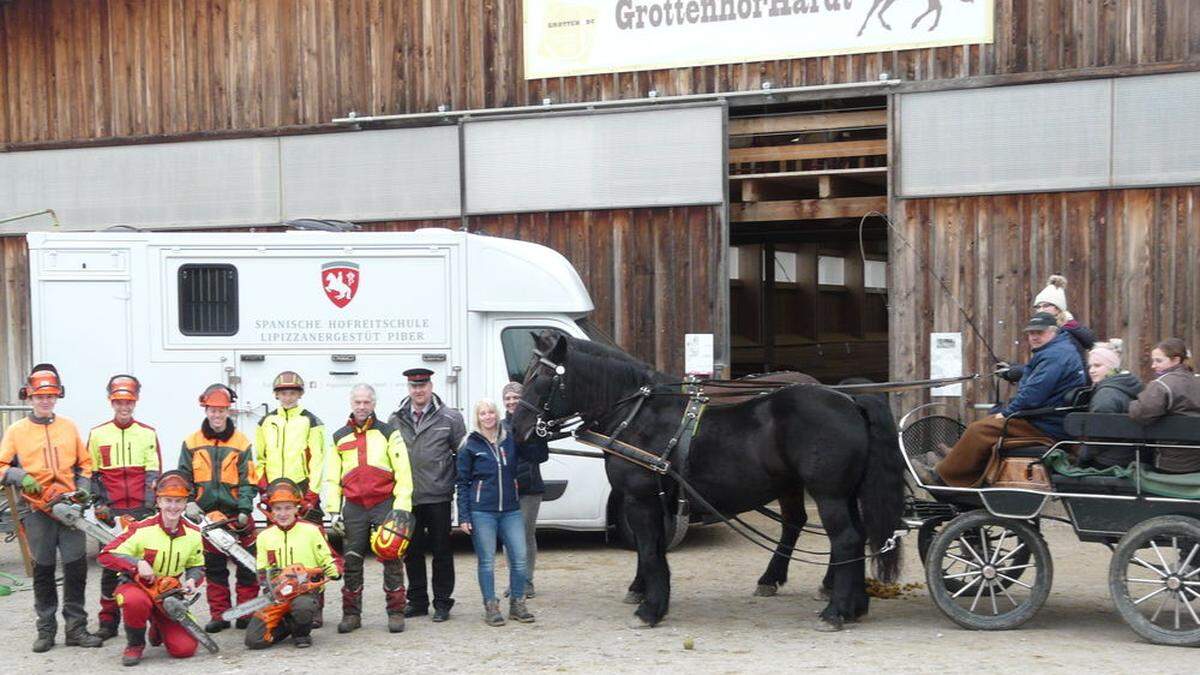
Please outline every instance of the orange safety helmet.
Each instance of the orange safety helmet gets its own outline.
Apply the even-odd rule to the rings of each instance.
[[[208,386],[200,396],[199,401],[201,407],[229,407],[238,399],[234,391],[224,384],[217,383]]]
[[[277,503],[293,503],[298,505],[302,503],[303,497],[300,489],[295,482],[287,478],[278,478],[270,483],[266,489],[266,501],[268,505],[273,505]]]
[[[36,395],[53,395],[61,398],[65,396],[65,388],[62,384],[58,371],[52,364],[44,363],[34,366],[27,380],[27,385],[19,389],[19,398],[24,400]]]
[[[386,561],[403,559],[409,545],[412,529],[412,516],[405,511],[393,511],[386,520],[373,530],[370,541],[372,550],[380,561]]]
[[[305,388],[303,379],[299,374],[293,371],[283,371],[276,376],[273,382],[273,391],[277,391],[287,389],[293,389],[298,390],[303,393]]]
[[[182,472],[175,470],[162,473],[155,486],[155,496],[178,497],[187,498],[191,497],[193,488],[192,484]]]
[[[136,402],[139,398],[140,392],[140,382],[135,376],[124,374],[114,375],[109,381],[106,387],[107,396],[110,401],[121,400],[132,401]]]

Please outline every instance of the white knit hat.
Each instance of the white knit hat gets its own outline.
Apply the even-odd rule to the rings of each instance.
[[[1039,304],[1045,302],[1053,305],[1063,312],[1068,311],[1067,301],[1065,291],[1067,281],[1065,277],[1057,274],[1053,274],[1048,278],[1047,286],[1040,291],[1036,296],[1033,303],[1035,307]]]

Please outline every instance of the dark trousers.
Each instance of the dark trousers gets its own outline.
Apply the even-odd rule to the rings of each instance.
[[[57,628],[56,616],[59,604],[58,592],[56,582],[56,557],[62,560],[64,578],[62,612],[68,631],[79,626],[86,626],[87,616],[84,604],[87,570],[85,535],[80,531],[61,524],[42,511],[33,509],[23,520],[34,563],[33,587],[37,632],[53,634]]]
[[[428,609],[429,601],[425,556],[427,552],[432,554],[433,607],[440,609],[450,609],[454,603],[452,596],[455,582],[455,576],[450,538],[451,530],[451,502],[415,505],[413,510],[415,521],[414,534],[405,558],[405,565],[409,579],[408,600],[411,605],[419,609]]]
[[[347,501],[342,508],[345,530],[343,542],[344,556],[343,613],[347,615],[361,615],[362,607],[363,575],[364,558],[370,550],[370,537],[372,528],[384,522],[392,511],[392,500],[387,500],[368,509],[356,503]],[[405,601],[404,588],[404,567],[400,560],[383,561],[383,583],[388,614],[403,613]]]

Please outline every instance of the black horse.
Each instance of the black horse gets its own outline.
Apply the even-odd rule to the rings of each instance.
[[[748,512],[783,496],[795,506],[802,488],[814,499],[831,545],[830,575],[831,599],[820,615],[822,628],[835,630],[867,613],[869,601],[865,589],[865,544],[878,553],[900,524],[903,507],[903,473],[891,413],[879,397],[853,397],[818,386],[793,385],[739,405],[706,409],[699,423],[681,476],[723,516]],[[661,454],[679,427],[687,404],[667,377],[616,348],[545,331],[535,337],[537,349],[525,376],[525,393],[512,422],[518,438],[528,438],[541,423],[578,414],[586,427],[611,437],[635,404],[630,396],[647,386],[659,393],[644,399],[640,411],[618,438],[623,443]],[[623,505],[635,537],[638,559],[634,589],[645,592],[635,613],[639,626],[656,626],[668,612],[671,578],[666,556],[665,510],[677,500],[682,487],[643,467],[609,455],[604,463],[612,488],[623,496]],[[891,582],[899,571],[899,551],[895,548],[874,557],[876,577]]]

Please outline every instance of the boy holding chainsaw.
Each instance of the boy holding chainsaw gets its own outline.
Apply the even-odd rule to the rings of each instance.
[[[155,505],[154,487],[160,471],[161,457],[159,442],[155,429],[134,419],[134,413],[140,394],[140,381],[132,375],[115,375],[107,382],[106,393],[114,414],[112,419],[91,429],[87,443],[94,470],[96,499],[95,514],[99,521],[113,523],[119,517],[127,515],[139,520],[150,515]],[[96,635],[105,640],[117,635],[120,616],[114,593],[118,582],[117,572],[105,568],[101,573],[100,626]]]
[[[192,485],[180,471],[170,471],[161,475],[155,491],[158,514],[138,522],[102,549],[97,561],[106,568],[122,574],[125,581],[115,591],[116,602],[122,607],[127,643],[122,659],[124,665],[131,666],[142,662],[149,623],[151,644],[162,644],[173,658],[191,658],[201,640],[211,652],[217,647],[183,609],[187,606],[181,596],[194,596],[204,577],[203,541],[199,531],[181,518],[192,491]]]
[[[90,501],[92,465],[90,457],[74,423],[54,413],[57,402],[66,393],[58,372],[52,364],[35,365],[19,397],[32,403],[33,413],[9,426],[0,442],[0,483],[19,487],[31,508],[21,522],[27,537],[34,564],[33,583],[37,636],[33,646],[34,653],[46,652],[54,646],[57,630],[58,595],[55,576],[56,557],[61,558],[63,569],[63,617],[66,623],[65,645],[98,648],[103,641],[87,631],[87,616],[84,605],[87,570],[85,534],[57,520],[51,514],[54,500],[68,494],[81,504]]]
[[[277,478],[266,489],[265,500],[269,507],[271,525],[259,534],[256,542],[259,573],[264,589],[264,596],[251,602],[245,609],[235,608],[234,612],[255,610],[245,634],[245,645],[251,649],[263,649],[291,636],[296,647],[305,648],[313,644],[310,635],[317,610],[319,592],[326,581],[340,578],[341,570],[320,527],[297,517],[305,496],[298,485],[287,478]]]
[[[251,515],[256,490],[252,482],[253,462],[250,440],[234,427],[228,412],[237,395],[224,384],[213,384],[206,388],[198,399],[206,414],[200,430],[192,434],[184,441],[178,467],[196,486],[195,500],[201,511],[209,515],[208,520],[227,524],[238,540],[237,545],[252,552],[254,540],[254,521]],[[204,629],[210,633],[218,633],[232,625],[222,616],[231,606],[228,564],[232,561],[236,569],[236,603],[241,604],[258,596],[257,572],[237,563],[237,557],[217,548],[207,534],[204,557],[207,579],[207,596],[211,617]],[[237,621],[238,628],[246,628],[249,619],[243,618]]]

